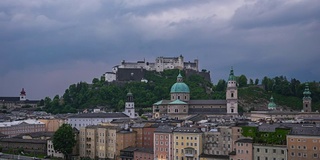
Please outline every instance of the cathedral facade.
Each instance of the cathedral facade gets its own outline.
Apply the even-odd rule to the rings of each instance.
[[[170,100],[162,100],[157,102],[153,104],[153,118],[157,118],[166,117],[177,119],[183,119],[189,116],[194,115],[200,114],[205,115],[224,116],[228,116],[234,117],[238,115],[238,99],[237,84],[233,69],[231,69],[230,74],[228,80],[226,95],[226,99],[222,100],[190,100],[190,90],[187,84],[184,83],[181,74],[178,75],[176,83],[172,85],[170,92]]]

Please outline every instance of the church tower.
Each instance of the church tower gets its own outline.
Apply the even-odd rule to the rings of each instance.
[[[26,101],[26,91],[25,93],[24,88],[22,88],[22,91],[20,93],[20,101]]]
[[[237,103],[238,98],[237,87],[236,77],[234,75],[233,67],[231,67],[231,68],[227,84],[226,94],[227,108],[227,114],[238,114],[238,101]]]
[[[129,91],[129,93],[127,93],[127,99],[125,103],[125,109],[124,114],[128,115],[130,118],[135,118],[135,110],[133,98],[133,94]]]
[[[311,92],[310,92],[308,83],[306,83],[304,92],[303,93],[304,97],[303,98],[303,111],[306,112],[312,112],[311,104],[312,104]]]

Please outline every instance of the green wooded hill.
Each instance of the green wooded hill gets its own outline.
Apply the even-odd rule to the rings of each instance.
[[[147,72],[145,77],[148,81],[148,83],[139,82],[115,83],[106,83],[102,77],[101,79],[95,78],[93,79],[91,84],[84,82],[70,85],[69,87],[62,96],[57,95],[52,99],[48,97],[41,101],[40,105],[44,105],[43,109],[48,112],[53,114],[62,113],[72,113],[84,110],[84,109],[101,108],[107,111],[123,111],[127,93],[129,92],[133,93],[136,108],[141,113],[152,106],[152,104],[160,100],[170,98],[170,87],[176,82],[176,78],[179,73],[179,70],[167,70],[161,73],[150,71]],[[275,103],[285,107],[289,107],[293,109],[302,109],[302,93],[304,89],[304,84],[302,84],[296,79],[294,87],[286,86],[292,83],[281,83],[286,79],[282,77],[281,81],[276,81],[277,77],[271,79],[266,77],[261,81],[266,90],[256,87],[252,80],[247,85],[247,79],[244,75],[238,76],[239,86],[239,111],[245,111],[255,109],[266,106],[271,95],[273,95],[275,99]],[[184,82],[189,86],[191,93],[191,99],[225,99],[226,80],[221,80],[215,85],[198,75],[192,75],[187,78],[184,78]],[[310,85],[310,89],[312,93],[313,103],[313,108],[319,108],[320,94],[318,83],[312,82]],[[185,72],[181,71],[182,76],[185,77]],[[270,84],[274,87],[268,88]],[[293,93],[292,88],[296,88]],[[258,83],[259,79],[254,82]],[[272,85],[270,81],[274,82]]]

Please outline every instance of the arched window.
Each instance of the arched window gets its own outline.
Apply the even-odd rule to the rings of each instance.
[[[231,93],[231,97],[233,98],[234,97],[234,93]]]

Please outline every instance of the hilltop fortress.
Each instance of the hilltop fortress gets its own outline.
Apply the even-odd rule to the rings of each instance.
[[[184,58],[181,54],[179,57],[157,57],[154,62],[148,62],[144,60],[143,61],[131,62],[127,62],[123,60],[120,65],[117,65],[112,68],[112,72],[107,72],[104,74],[105,80],[108,82],[119,81],[137,81],[148,82],[145,78],[145,71],[151,71],[162,72],[165,70],[176,69],[185,70],[187,75],[187,76],[191,74],[198,74],[202,76],[206,79],[210,81],[211,81],[210,74],[210,72],[203,71],[199,72],[199,63],[198,59],[194,59],[193,62],[189,61],[185,62]]]

